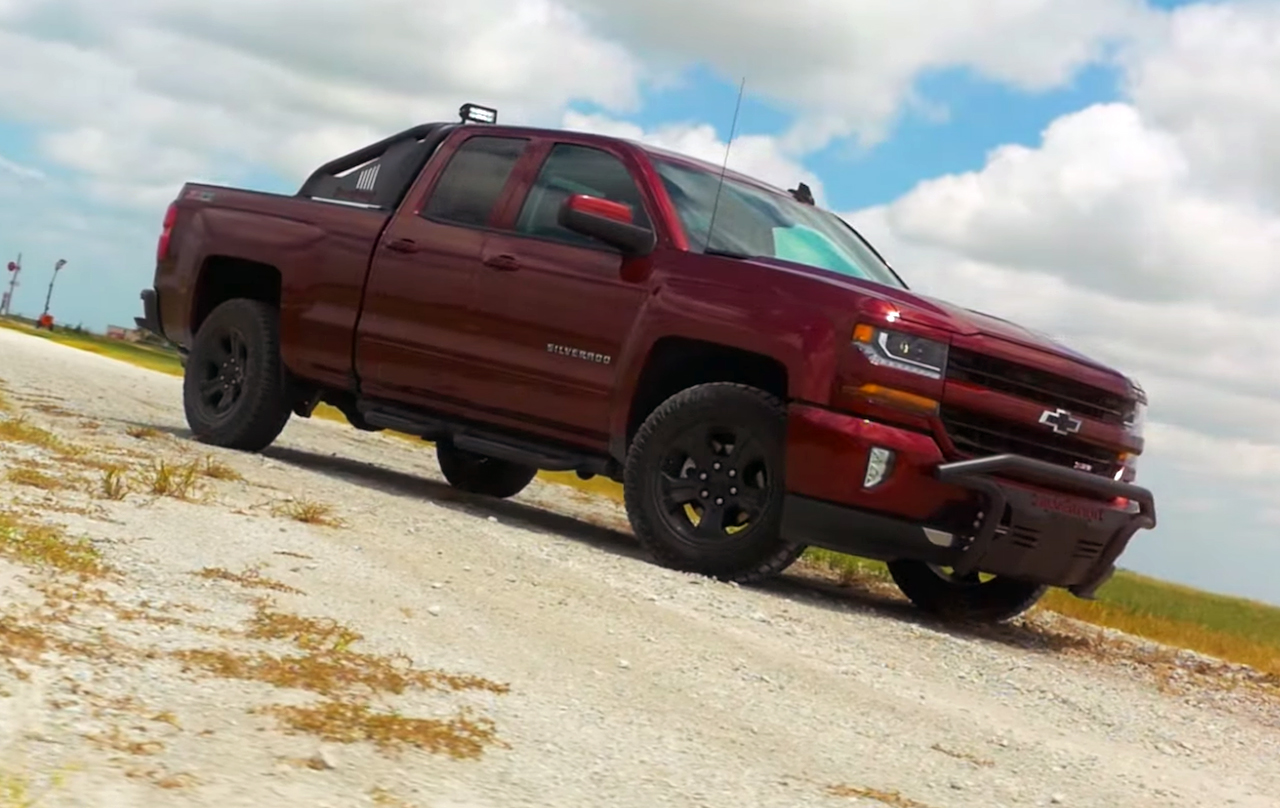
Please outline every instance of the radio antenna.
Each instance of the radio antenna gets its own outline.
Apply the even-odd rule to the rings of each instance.
[[[717,187],[708,229],[704,251],[709,250],[718,209],[718,205],[723,187],[732,143],[735,135],[746,82],[745,75],[741,81],[726,147],[724,160]]]

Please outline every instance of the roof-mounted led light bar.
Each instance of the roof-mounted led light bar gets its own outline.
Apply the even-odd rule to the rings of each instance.
[[[497,110],[492,108],[484,107],[476,104],[468,103],[461,106],[459,114],[462,123],[496,124],[497,120]]]

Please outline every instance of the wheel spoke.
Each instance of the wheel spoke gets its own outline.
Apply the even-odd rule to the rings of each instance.
[[[694,533],[703,538],[723,538],[725,534],[724,528],[726,516],[726,510],[723,504],[717,504],[713,501],[706,504]]]
[[[231,331],[228,335],[230,357],[237,361],[243,361],[247,355],[247,347],[241,335],[238,331]]]
[[[740,431],[735,436],[732,451],[725,457],[723,461],[728,468],[736,469],[740,476],[752,462],[757,462],[763,459],[763,448],[758,440],[748,433]]]
[[[662,491],[665,502],[670,506],[681,506],[699,499],[702,483],[696,478],[677,477],[663,472],[661,479]]]
[[[199,393],[201,397],[207,400],[215,394],[223,389],[223,379],[219,376],[201,382],[199,389]]]
[[[715,455],[712,444],[713,430],[709,427],[703,425],[690,430],[683,435],[675,444],[675,448],[686,457],[692,460],[699,471],[705,471],[711,468]]]
[[[737,506],[747,513],[749,519],[757,518],[763,510],[767,501],[768,493],[765,489],[745,485],[739,489],[734,498]]]

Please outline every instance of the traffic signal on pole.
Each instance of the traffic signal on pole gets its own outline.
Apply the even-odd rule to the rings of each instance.
[[[8,272],[16,272],[19,268],[16,262],[10,261],[7,266]]]

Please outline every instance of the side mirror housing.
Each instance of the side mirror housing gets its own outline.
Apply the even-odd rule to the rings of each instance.
[[[656,246],[656,235],[653,230],[635,225],[630,206],[597,197],[580,194],[575,194],[566,199],[559,212],[558,220],[561,226],[580,234],[598,239],[620,250],[627,256],[642,256],[650,254]]]

